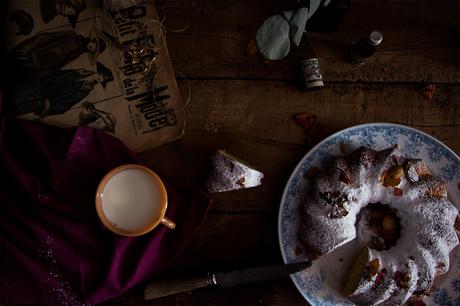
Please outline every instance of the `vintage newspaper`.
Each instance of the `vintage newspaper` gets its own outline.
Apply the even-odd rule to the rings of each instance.
[[[15,79],[5,107],[10,114],[26,119],[38,120],[61,127],[84,125],[100,128],[119,137],[136,153],[180,137],[183,133],[185,122],[185,113],[164,37],[162,33],[153,1],[131,0],[117,1],[59,0],[10,1],[8,20],[7,43],[11,77]],[[145,48],[136,60],[130,50],[134,46]],[[143,60],[144,53],[149,53],[150,57]]]

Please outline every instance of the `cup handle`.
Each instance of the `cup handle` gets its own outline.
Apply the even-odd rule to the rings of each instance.
[[[162,224],[171,229],[174,229],[176,226],[176,224],[170,219],[166,217],[162,217],[161,222]]]

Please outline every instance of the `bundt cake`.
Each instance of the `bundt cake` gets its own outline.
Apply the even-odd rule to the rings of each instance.
[[[300,207],[301,223],[298,236],[306,251],[315,257],[327,253],[357,237],[364,247],[347,271],[342,284],[341,292],[357,305],[402,305],[414,294],[422,295],[428,293],[435,277],[449,270],[449,253],[459,242],[455,226],[458,213],[456,208],[447,198],[447,186],[445,182],[431,174],[423,161],[404,158],[396,147],[378,151],[362,147],[348,155],[334,159],[327,168],[313,178],[307,201]]]

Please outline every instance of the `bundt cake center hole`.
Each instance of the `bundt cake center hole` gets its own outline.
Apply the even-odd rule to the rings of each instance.
[[[400,219],[397,215],[397,211],[386,204],[378,203],[371,203],[362,209],[358,217],[357,227],[358,239],[370,248],[380,251],[387,250],[396,244],[400,236],[401,230]]]

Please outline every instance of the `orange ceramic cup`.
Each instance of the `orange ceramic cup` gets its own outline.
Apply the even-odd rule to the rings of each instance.
[[[113,232],[123,236],[133,237],[142,235],[149,232],[161,223],[169,228],[174,229],[176,224],[165,216],[167,208],[167,193],[164,184],[155,172],[148,168],[140,165],[132,164],[128,164],[117,167],[104,176],[97,189],[95,203],[98,216],[104,225]]]

